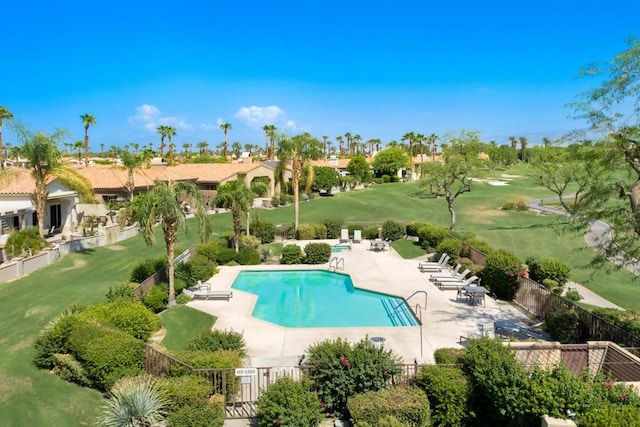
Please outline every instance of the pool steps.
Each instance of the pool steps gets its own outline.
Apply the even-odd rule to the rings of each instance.
[[[415,317],[408,307],[406,301],[405,301],[397,306],[397,299],[386,298],[381,300],[384,308],[394,327],[395,326],[414,326],[418,325]]]

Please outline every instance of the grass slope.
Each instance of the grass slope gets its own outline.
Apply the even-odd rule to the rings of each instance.
[[[175,353],[183,350],[186,343],[202,332],[210,330],[217,318],[206,313],[184,306],[174,306],[160,314],[167,332],[165,337],[162,341],[162,345],[172,353]]]

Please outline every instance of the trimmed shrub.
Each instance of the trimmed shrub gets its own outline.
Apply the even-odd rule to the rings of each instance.
[[[236,258],[236,261],[241,265],[258,265],[261,261],[260,254],[257,249],[249,247],[244,247],[238,251]]]
[[[288,244],[283,247],[282,252],[281,259],[281,263],[290,265],[293,264],[300,264],[302,259],[302,249],[298,245],[292,244]]]
[[[436,252],[441,254],[444,253],[448,254],[450,257],[449,263],[453,263],[456,262],[460,255],[461,250],[463,245],[462,241],[452,238],[445,238],[438,244],[436,248]]]
[[[210,352],[205,350],[193,350],[191,351],[184,351],[177,354],[175,357],[197,369],[227,368],[238,368],[243,366],[241,355],[237,351],[229,350],[218,350],[214,352]],[[238,384],[240,379],[234,375],[233,369],[229,369],[224,373],[225,377],[226,389],[222,389],[222,377],[217,381],[212,393],[224,394],[228,399]],[[172,368],[170,374],[173,376],[179,376],[191,373],[183,367],[177,366]]]
[[[120,298],[134,301],[136,298],[134,291],[138,284],[130,282],[124,282],[117,285],[110,287],[105,296],[107,302],[112,302]]]
[[[259,181],[256,181],[251,183],[251,191],[258,197],[265,197],[263,196],[268,193],[269,187],[267,183]]]
[[[239,249],[248,248],[256,249],[257,250],[259,248],[261,244],[261,240],[257,237],[252,235],[248,236],[244,234],[240,236],[239,241]]]
[[[166,257],[162,257],[158,258],[152,259],[147,259],[140,262],[135,266],[130,274],[129,281],[136,283],[141,283],[148,278],[154,274],[159,270],[166,267]]]
[[[62,379],[66,381],[78,384],[82,386],[91,386],[91,381],[87,376],[81,363],[77,361],[73,355],[69,354],[54,354],[53,357],[54,362],[53,373]]]
[[[430,223],[422,222],[411,222],[405,226],[405,231],[406,235],[419,237],[419,229],[423,227],[428,226],[427,227],[431,225]]]
[[[178,411],[169,415],[167,418],[167,427],[223,427],[225,420],[224,408],[220,405],[200,404],[195,404],[184,407]]]
[[[505,201],[502,206],[502,209],[505,210],[514,210],[516,206],[515,202],[511,201]]]
[[[191,405],[207,405],[212,391],[212,387],[210,383],[206,378],[195,375],[186,375],[178,377],[170,377],[158,378],[157,382],[167,401],[166,408],[168,412],[176,412],[183,407]]]
[[[29,255],[28,251],[30,250],[33,256],[49,245],[40,233],[38,227],[27,227],[10,235],[7,240],[5,246],[7,254],[11,254],[11,256],[20,256]]]
[[[552,279],[545,279],[542,281],[542,285],[546,288],[553,291],[557,289],[561,287],[560,286],[558,282]]]
[[[315,224],[300,224],[297,230],[297,234],[296,238],[299,240],[311,240],[315,238]]]
[[[322,222],[325,226],[327,230],[327,239],[335,239],[340,237],[340,233],[342,228],[343,228],[344,222],[343,220],[334,218],[327,218]]]
[[[246,348],[246,344],[244,339],[242,333],[231,330],[224,330],[214,329],[214,330],[202,332],[185,345],[185,350],[190,351],[202,350],[205,351],[214,352],[220,350],[234,350],[242,357],[247,356]]]
[[[426,224],[419,228],[418,229],[417,233],[422,247],[427,250],[430,249],[435,249],[442,240],[447,237],[449,231],[445,228],[441,227],[430,224]]]
[[[471,388],[462,370],[457,367],[448,367],[433,365],[424,365],[413,380],[416,385],[426,393],[432,410],[431,418],[435,426],[446,427],[458,427],[471,425],[472,414],[469,410],[471,393]]]
[[[383,222],[382,230],[383,238],[384,238],[390,241],[394,241],[402,239],[404,237],[405,227],[398,223],[390,220]]]
[[[399,358],[390,350],[372,347],[366,338],[352,345],[341,339],[324,341],[310,346],[308,350],[308,359],[310,366],[309,374],[319,398],[324,405],[328,413],[338,417],[348,417],[347,399],[359,393],[380,390],[388,386],[391,382],[393,376],[401,373],[401,366]]]
[[[363,238],[372,240],[379,237],[379,232],[377,227],[367,227],[362,230],[362,236]]]
[[[546,279],[550,279],[556,281],[560,287],[564,287],[570,277],[571,269],[567,264],[557,259],[546,256],[531,256],[526,259],[526,263],[528,267],[529,275],[531,279],[541,283]]]
[[[275,240],[276,230],[276,226],[272,223],[261,221],[256,221],[251,224],[251,231],[254,236],[260,239],[261,243],[264,244],[270,243]]]
[[[604,426],[611,427],[640,427],[640,407],[627,405],[606,404],[598,407],[593,408],[579,417],[578,424],[581,427],[600,427]]]
[[[509,251],[501,249],[490,252],[485,261],[482,273],[483,285],[495,293],[498,298],[509,301],[513,299],[518,290],[520,285],[519,278],[525,275],[524,267],[518,257]]]
[[[168,303],[168,298],[169,298],[167,286],[162,284],[158,284],[153,286],[145,295],[143,301],[144,305],[155,313],[158,313],[165,309],[165,308]]]
[[[138,339],[145,341],[156,331],[160,328],[160,321],[159,317],[146,308],[140,301],[115,300],[114,302],[90,306],[78,316],[89,321],[93,320],[105,324],[110,325]]]
[[[530,209],[529,207],[523,199],[521,199],[516,202],[515,207],[516,211],[527,211]]]
[[[280,197],[278,196],[273,196],[271,199],[271,206],[274,207],[274,208],[279,206],[280,204]]]
[[[315,239],[327,239],[327,229],[325,225],[320,223],[316,223],[314,224],[313,225],[314,229],[314,233]]]
[[[430,425],[430,404],[425,393],[420,389],[408,386],[397,386],[384,390],[372,391],[356,395],[348,400],[348,408],[352,419],[357,426],[363,423],[373,426],[378,426],[381,419],[390,416],[401,422],[405,426],[425,427]]]
[[[144,355],[143,342],[122,331],[110,328],[94,323],[88,323],[76,327],[71,333],[69,339],[69,347],[78,360],[82,362],[88,377],[96,387],[102,390],[109,390],[119,378],[135,376],[140,374],[144,365]]]
[[[546,332],[550,334],[553,339],[562,343],[576,343],[578,338],[579,319],[576,312],[561,305],[557,305],[546,312],[544,319],[544,328]]]
[[[234,249],[230,248],[223,248],[219,250],[218,257],[218,263],[221,265],[225,265],[232,261],[235,261],[236,253]]]
[[[35,340],[33,344],[34,355],[33,360],[34,365],[40,368],[50,369],[54,367],[54,354],[59,353],[69,353],[70,351],[68,339],[73,330],[81,321],[73,309],[68,309],[50,323],[40,334]]]
[[[304,264],[323,264],[328,262],[331,256],[331,248],[329,244],[325,243],[310,243],[305,246],[304,251],[305,253],[303,261]]]
[[[582,297],[577,290],[573,289],[569,289],[565,294],[565,298],[573,302],[577,302],[581,300],[583,298]]]
[[[476,238],[472,238],[465,241],[465,246],[470,247],[479,251],[488,256],[493,249],[490,244],[480,239]],[[461,254],[462,256],[469,257],[470,251],[463,247]]]
[[[258,405],[257,414],[259,427],[269,427],[276,425],[299,427],[317,426],[323,419],[319,398],[310,389],[310,381],[305,378],[299,382],[285,376],[275,381],[267,391],[262,393],[258,399]]]
[[[466,350],[463,348],[440,348],[435,350],[434,354],[435,364],[445,364],[447,365],[460,364],[462,356],[464,356]]]
[[[611,308],[595,308],[591,311],[595,314],[630,332],[632,334],[636,336],[640,335],[640,310],[637,309],[633,310],[622,310]]]
[[[194,299],[190,296],[185,294],[185,293],[181,293],[176,296],[176,303],[180,305],[183,305],[188,303],[192,301]]]
[[[196,254],[203,256],[210,260],[210,261],[217,262],[218,257],[218,253],[221,247],[219,241],[213,241],[215,242],[210,242],[198,245],[196,250]]]

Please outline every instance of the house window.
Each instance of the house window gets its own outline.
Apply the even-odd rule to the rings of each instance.
[[[32,226],[38,226],[38,219],[37,212],[33,212],[32,215]]]
[[[13,228],[16,230],[20,230],[20,220],[19,216],[13,216]]]
[[[205,187],[204,189],[208,191],[217,191],[217,184],[207,184],[203,186]]]

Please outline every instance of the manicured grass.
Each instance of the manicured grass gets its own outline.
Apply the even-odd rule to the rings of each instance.
[[[416,242],[409,240],[404,240],[393,241],[391,245],[396,252],[401,256],[406,259],[412,259],[420,256],[425,255],[426,251]]]
[[[172,353],[175,353],[183,350],[185,345],[196,336],[203,332],[211,329],[217,318],[208,314],[191,308],[186,306],[174,306],[160,314],[167,332],[165,337],[162,341],[162,345]]]

